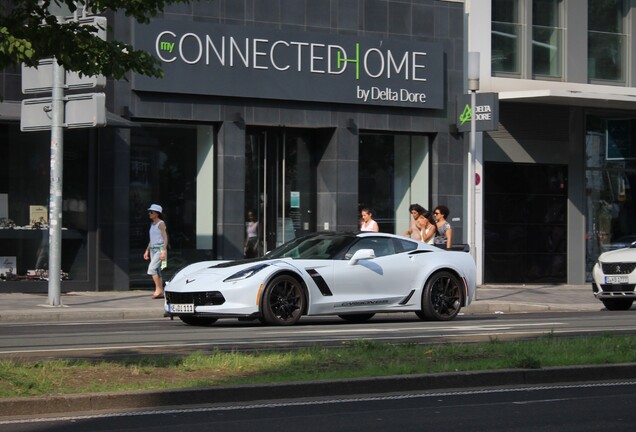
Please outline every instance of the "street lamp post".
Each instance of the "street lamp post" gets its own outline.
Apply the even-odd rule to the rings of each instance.
[[[479,79],[480,59],[479,52],[468,52],[468,89],[471,94],[470,138],[467,165],[468,163],[468,175],[467,224],[467,235],[471,253],[475,259],[477,259],[475,247],[475,232],[476,228],[475,211],[476,204],[475,200],[476,172],[475,152],[476,150],[476,117],[475,113],[476,101],[476,93],[479,89]]]

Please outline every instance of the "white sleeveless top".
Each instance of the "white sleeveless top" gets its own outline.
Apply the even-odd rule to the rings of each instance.
[[[156,224],[151,224],[149,231],[150,246],[163,244],[163,238],[160,230],[159,229],[159,225],[165,222],[163,220],[159,220]]]
[[[371,220],[367,223],[362,223],[360,230],[363,231],[375,231],[375,226],[376,228],[377,224],[375,221],[376,220]]]

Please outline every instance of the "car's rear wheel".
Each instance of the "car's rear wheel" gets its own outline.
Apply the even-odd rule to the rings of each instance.
[[[630,309],[633,303],[633,299],[602,299],[602,301],[607,310],[614,311],[621,311]]]
[[[219,318],[208,317],[190,316],[179,316],[180,320],[188,325],[199,326],[206,326],[214,324]]]
[[[340,318],[348,322],[355,323],[360,323],[365,322],[371,319],[375,314],[376,313],[361,313],[359,314],[348,314],[338,315]]]
[[[452,320],[459,312],[461,308],[461,282],[456,276],[449,272],[445,271],[441,271],[432,275],[426,283],[422,297],[422,310],[416,313],[422,320],[445,321]]]
[[[298,322],[304,309],[305,303],[305,296],[300,282],[291,276],[287,275],[281,275],[274,278],[267,286],[264,292],[263,301],[263,319],[265,323],[273,325],[292,325]]]

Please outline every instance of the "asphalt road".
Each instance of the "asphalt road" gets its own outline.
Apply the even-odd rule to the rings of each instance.
[[[335,397],[270,401],[255,401],[247,403],[190,405],[139,411],[116,411],[96,413],[76,413],[55,419],[38,416],[26,419],[0,420],[0,428],[5,432],[46,431],[50,432],[121,431],[205,431],[278,432],[282,430],[349,432],[353,430],[369,432],[393,430],[406,431],[500,431],[618,431],[636,431],[636,420],[632,412],[636,399],[636,380],[616,383],[604,382],[558,385],[501,387],[488,389],[478,388],[451,391],[405,392],[386,394],[363,394],[344,397]]]
[[[4,323],[0,337],[0,358],[18,358],[97,356],[101,357],[156,353],[184,353],[216,349],[233,350],[245,350],[299,347],[318,344],[334,346],[360,339],[378,340],[392,342],[427,343],[537,337],[545,334],[572,335],[629,332],[636,333],[636,322],[632,311],[618,312],[599,311],[589,312],[538,313],[461,316],[450,322],[423,322],[411,314],[378,315],[369,322],[361,324],[347,323],[337,317],[303,318],[300,324],[292,327],[264,326],[257,322],[242,322],[227,320],[209,327],[196,327],[185,325],[178,320],[160,319],[114,321],[45,323]]]
[[[633,311],[607,312],[592,295],[588,286],[547,285],[538,286],[480,287],[477,302],[462,310],[462,315],[450,322],[422,322],[412,314],[378,315],[366,324],[348,324],[338,318],[305,318],[295,327],[270,327],[233,320],[222,320],[210,328],[192,327],[162,317],[162,302],[149,299],[149,292],[81,292],[64,294],[62,306],[51,307],[46,304],[46,296],[27,294],[0,294],[0,358],[129,355],[141,353],[186,352],[216,348],[235,349],[283,348],[318,343],[339,345],[344,341],[362,338],[400,342],[443,342],[497,338],[532,337],[543,334],[574,334],[634,332]],[[221,387],[175,391],[84,395],[53,395],[37,398],[0,399],[0,431],[14,426],[26,430],[71,430],[59,421],[42,422],[37,418],[45,413],[60,417],[70,412],[84,411],[121,410],[119,418],[133,411],[195,403],[214,408],[221,403],[230,404],[263,400],[277,404],[283,398],[325,397],[330,398],[383,392],[428,391],[435,389],[493,388],[508,385],[521,386],[554,383],[571,383],[590,380],[636,380],[636,363],[623,365],[484,371],[468,373],[432,374],[273,385]],[[320,424],[320,417],[296,417],[298,404],[280,405],[285,413],[271,419],[274,424],[305,428],[305,422]],[[78,430],[122,430],[124,424],[98,423],[91,417],[82,417],[70,422],[84,425]],[[217,424],[214,430],[235,430],[235,425],[231,422]],[[258,421],[239,430],[263,429]],[[21,424],[6,421],[17,416],[24,416]],[[446,423],[455,428],[455,417],[451,414]],[[186,428],[176,427],[170,430],[192,430],[186,419]],[[136,423],[126,424],[132,430],[141,430]],[[175,408],[164,419],[182,412]],[[503,430],[497,422],[491,422],[495,430]],[[141,420],[143,430],[154,430]],[[394,420],[391,414],[386,416],[400,425],[399,415]],[[219,417],[215,410],[206,416]],[[160,424],[156,430],[163,430],[164,422]],[[589,430],[583,428],[554,430]],[[348,421],[337,418],[336,424]],[[529,430],[551,430],[538,427]],[[204,425],[199,430],[210,429]]]

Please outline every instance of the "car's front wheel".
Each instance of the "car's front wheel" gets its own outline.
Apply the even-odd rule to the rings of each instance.
[[[430,279],[426,282],[422,297],[422,309],[416,314],[423,320],[445,321],[452,320],[458,314],[461,307],[461,284],[459,279],[451,273],[446,271],[442,271],[432,275]]]
[[[602,299],[602,301],[607,310],[614,311],[621,311],[630,309],[633,303],[633,299]]]
[[[199,326],[206,326],[214,324],[219,318],[206,317],[192,316],[179,316],[180,320],[188,325]]]
[[[376,313],[359,313],[357,314],[348,314],[338,315],[340,318],[348,322],[355,323],[360,323],[365,322],[371,319],[375,314]]]
[[[287,275],[280,275],[271,280],[265,290],[263,298],[263,307],[262,311],[264,323],[274,325],[292,325],[298,322],[302,314],[305,304],[305,296],[300,282],[291,276]]]

